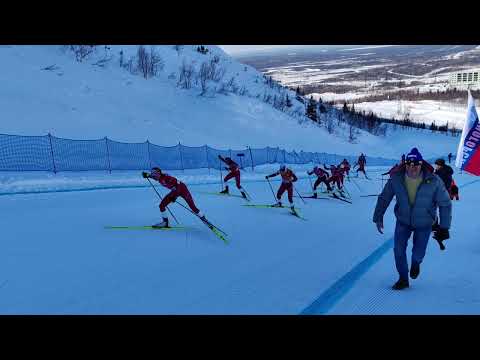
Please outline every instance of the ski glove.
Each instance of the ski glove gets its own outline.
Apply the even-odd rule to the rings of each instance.
[[[447,229],[441,228],[437,228],[439,229],[434,232],[433,238],[437,240],[438,241],[442,241],[450,238],[449,234],[449,230]]]
[[[149,176],[150,175],[146,172],[142,172],[143,179],[144,178],[148,178]]]
[[[380,222],[376,222],[376,226],[379,233],[383,234],[384,224],[383,226],[383,221],[378,221]]]
[[[265,176],[265,179],[268,179],[269,177],[270,176]]]

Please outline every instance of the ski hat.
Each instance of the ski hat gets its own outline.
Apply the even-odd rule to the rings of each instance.
[[[440,158],[436,160],[435,163],[436,165],[445,166],[445,160],[441,158]]]
[[[417,148],[412,148],[412,150],[408,153],[406,157],[406,161],[412,160],[413,161],[422,161],[423,159],[422,155],[420,153]]]
[[[160,168],[158,167],[153,167],[152,170],[152,172],[157,172],[161,173],[162,172]]]
[[[285,171],[286,167],[285,164],[281,164],[279,168],[280,171]]]

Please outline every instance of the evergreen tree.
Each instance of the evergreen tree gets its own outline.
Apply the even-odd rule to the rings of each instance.
[[[286,106],[290,108],[293,104],[292,103],[287,93],[286,96]]]
[[[312,95],[307,106],[306,112],[306,116],[317,123],[318,119],[316,109],[316,102],[313,98],[313,96]]]

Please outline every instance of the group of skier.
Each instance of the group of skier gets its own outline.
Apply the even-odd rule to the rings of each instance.
[[[161,200],[159,205],[162,221],[152,226],[158,228],[166,228],[170,227],[170,222],[166,211],[169,204],[176,202],[178,197],[183,198],[192,212],[198,216],[204,223],[210,223],[197,207],[190,192],[185,184],[174,177],[165,173],[158,167],[153,167],[150,173],[142,172],[142,176],[147,179],[153,179],[171,191]],[[313,185],[313,199],[318,197],[317,189],[320,184],[324,183],[327,188],[327,192],[332,193],[333,197],[345,196],[343,190],[345,176],[349,176],[349,172],[351,168],[350,164],[346,158],[338,166],[331,164],[328,168],[325,163],[323,168],[315,166],[312,171],[306,171],[309,176],[314,174],[318,177]],[[273,177],[281,176],[282,181],[276,195],[276,203],[271,207],[282,207],[281,198],[286,191],[291,210],[295,211],[293,200],[293,183],[299,179],[294,172],[289,168],[282,164],[276,172],[266,176],[266,180]],[[224,158],[219,154],[218,159],[228,166],[224,168],[230,172],[222,179],[226,186],[219,194],[229,194],[229,187],[227,183],[230,179],[235,179],[235,185],[240,192],[242,197],[249,200],[245,191],[241,184],[241,174],[239,165],[229,157]],[[359,158],[357,163],[359,170],[365,173],[366,156],[362,153]],[[335,184],[339,195],[333,193]]]

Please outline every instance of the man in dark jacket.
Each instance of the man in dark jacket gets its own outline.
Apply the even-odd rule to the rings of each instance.
[[[394,252],[396,268],[399,274],[399,279],[393,286],[393,290],[400,290],[409,287],[407,258],[406,251],[408,240],[413,232],[413,243],[410,274],[411,279],[416,279],[420,272],[420,265],[425,255],[430,234],[436,217],[437,207],[439,208],[440,222],[434,233],[434,238],[438,241],[449,239],[449,230],[451,222],[451,211],[452,207],[450,197],[440,178],[434,174],[432,166],[425,162],[417,149],[413,148],[407,156],[405,165],[390,178],[378,198],[373,218],[379,232],[383,234],[383,217],[392,199],[396,196],[396,203],[394,211],[396,218],[396,224],[394,238]]]
[[[452,183],[452,181],[453,169],[448,165],[446,165],[445,160],[440,158],[435,161],[436,169],[434,173],[442,179],[448,192],[451,187]]]

